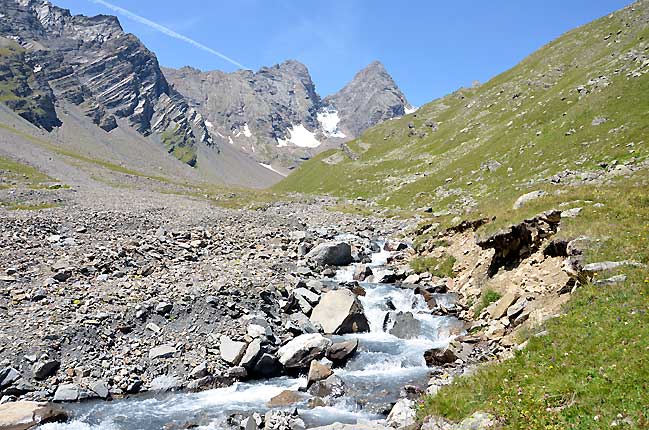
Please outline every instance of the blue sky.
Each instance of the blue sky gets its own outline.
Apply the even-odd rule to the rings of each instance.
[[[492,0],[486,1],[396,0],[181,0],[105,0],[205,45],[254,70],[294,58],[307,65],[320,95],[325,96],[340,89],[359,70],[377,58],[384,64],[413,105],[418,106],[478,80],[483,82],[513,66],[535,50],[567,31],[629,4],[631,0]],[[238,68],[224,59],[119,14],[92,0],[52,0],[55,4],[86,15],[105,14],[118,15],[125,30],[138,36],[157,55],[161,65],[173,67],[189,65],[205,70],[216,69],[230,71]]]

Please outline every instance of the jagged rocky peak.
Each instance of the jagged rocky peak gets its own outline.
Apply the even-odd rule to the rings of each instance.
[[[355,75],[351,82],[338,92],[324,99],[323,103],[339,112],[341,130],[353,136],[359,136],[363,131],[388,119],[402,116],[412,109],[406,98],[381,62],[374,61]]]
[[[231,73],[217,71],[203,72],[190,66],[179,69],[164,69],[164,73],[175,89],[189,99],[191,105],[203,114],[213,131],[263,163],[275,162],[286,167],[295,166],[297,162],[318,152],[338,145],[343,141],[357,137],[368,128],[388,119],[403,115],[411,107],[381,63],[375,62],[357,74],[353,81],[338,93],[322,100],[316,91],[315,85],[306,66],[296,60],[289,60],[280,64],[262,68],[258,71],[242,70]]]
[[[44,0],[0,0],[4,16],[0,23],[0,35],[19,43],[23,49],[21,60],[28,66],[25,81],[39,83],[31,87],[50,88],[56,104],[71,103],[80,107],[93,122],[108,132],[117,127],[120,117],[144,136],[155,135],[173,156],[191,165],[196,163],[197,145],[213,146],[214,142],[200,114],[191,108],[180,94],[169,87],[156,58],[134,35],[125,33],[116,17],[104,15],[90,17],[75,15]],[[36,121],[37,125],[51,129],[51,118],[48,124]],[[18,112],[26,119],[35,116]]]

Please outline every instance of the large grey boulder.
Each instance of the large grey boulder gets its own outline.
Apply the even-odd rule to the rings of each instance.
[[[331,346],[332,341],[319,334],[306,334],[296,337],[278,350],[279,361],[287,370],[299,370],[308,368],[312,360],[316,360],[324,356],[325,352]]]
[[[314,324],[320,324],[325,334],[341,334],[365,332],[370,331],[369,323],[364,313],[364,308],[354,293],[348,290],[344,289],[331,291],[323,295],[319,303],[314,309],[310,318]]]
[[[348,243],[342,242],[333,242],[329,243],[323,243],[318,245],[307,254],[307,258],[313,261],[320,266],[332,265],[333,266],[342,266],[350,264],[353,260],[351,252],[351,247]]]
[[[181,380],[177,377],[165,375],[162,375],[157,377],[152,380],[149,387],[150,391],[165,392],[171,391],[175,391],[181,389],[183,385]]]
[[[244,367],[248,369],[252,368],[261,352],[261,340],[258,338],[253,340],[250,344],[247,345],[245,352],[242,357],[239,364]]]

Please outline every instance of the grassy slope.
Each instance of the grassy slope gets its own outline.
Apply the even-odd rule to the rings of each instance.
[[[424,106],[415,114],[373,128],[349,145],[360,157],[355,162],[333,150],[319,155],[277,186],[276,190],[331,194],[349,198],[366,197],[387,206],[414,208],[429,206],[437,210],[454,209],[471,204],[469,216],[496,215],[498,220],[477,232],[482,236],[500,227],[567,202],[585,208],[576,219],[563,221],[560,235],[570,239],[584,234],[595,239],[587,254],[587,262],[631,259],[649,265],[649,174],[645,169],[630,177],[620,177],[599,185],[554,185],[542,180],[564,170],[593,171],[603,162],[647,159],[649,148],[645,140],[649,130],[649,80],[642,65],[647,58],[649,2],[642,1],[620,12],[563,35],[507,72],[477,88],[462,90]],[[548,334],[530,339],[527,347],[511,360],[488,366],[421,401],[420,416],[435,414],[458,420],[480,409],[497,414],[505,429],[552,429],[649,428],[649,274],[646,268],[625,268],[619,271],[629,277],[621,286],[585,286],[576,291],[563,316],[542,327]],[[517,210],[510,209],[517,196],[537,188],[547,190],[549,195]],[[503,164],[493,172],[480,166],[491,160]],[[607,76],[608,86],[588,83],[601,76]],[[602,125],[591,125],[596,117],[608,118]],[[579,96],[578,86],[588,87],[590,93]],[[432,220],[447,224],[451,216]],[[322,160],[345,159],[333,165]],[[426,124],[437,123],[437,132]],[[606,278],[617,273],[598,274]]]
[[[520,194],[530,187],[529,181],[537,181],[567,169],[579,170],[598,169],[598,162],[623,161],[632,157],[646,158],[649,146],[643,141],[649,131],[649,106],[639,94],[649,94],[649,76],[629,77],[627,74],[641,68],[643,59],[647,57],[649,3],[637,4],[634,12],[627,9],[570,32],[536,52],[517,66],[477,88],[463,89],[422,107],[414,114],[373,127],[349,147],[361,156],[355,161],[343,156],[344,161],[332,165],[323,161],[338,151],[329,151],[302,165],[297,171],[275,187],[282,191],[329,193],[355,199],[359,196],[378,200],[385,205],[414,208],[431,206],[438,209],[466,206],[466,202],[496,199],[514,192]],[[491,160],[501,163],[503,166],[492,172],[481,168],[481,164]],[[610,85],[587,85],[590,80],[605,75]],[[634,49],[645,57],[633,61],[627,54]],[[606,123],[593,127],[592,122],[597,117],[608,118]],[[585,86],[591,93],[580,97],[576,87]],[[435,132],[428,124],[438,124]],[[572,129],[576,131],[567,137],[566,132]]]
[[[588,286],[578,289],[563,315],[538,330],[547,330],[548,335],[530,338],[528,346],[511,360],[488,366],[440,391],[437,396],[425,398],[420,408],[420,416],[433,414],[459,420],[477,410],[488,410],[501,418],[506,429],[591,429],[608,428],[617,421],[619,428],[649,428],[649,273],[646,269],[626,267],[618,272],[629,276],[624,284],[612,286]],[[511,202],[492,208],[495,213],[499,213],[502,223],[513,222],[568,201],[585,208],[575,220],[564,220],[559,235],[568,238],[586,235],[596,239],[586,256],[588,262],[631,259],[649,265],[649,172],[643,171],[631,178],[622,178],[605,186],[565,187],[559,195],[552,195],[537,201],[518,211],[507,211]],[[598,274],[601,279],[617,273],[613,272]],[[624,419],[630,419],[633,424],[625,426]]]

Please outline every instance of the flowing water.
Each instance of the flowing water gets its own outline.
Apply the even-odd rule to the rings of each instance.
[[[370,332],[366,333],[331,337],[335,341],[355,338],[359,340],[358,352],[343,369],[335,369],[335,374],[344,381],[347,393],[331,406],[308,409],[305,403],[296,406],[307,428],[337,422],[352,423],[383,418],[383,414],[399,396],[401,388],[409,384],[417,385],[425,388],[430,369],[426,367],[423,354],[427,349],[446,344],[461,324],[457,319],[431,315],[424,301],[411,290],[385,284],[362,284],[367,294],[360,298],[370,325]],[[74,415],[72,422],[44,425],[40,429],[93,430],[138,429],[160,429],[171,424],[181,428],[188,423],[199,424],[201,429],[227,429],[227,417],[234,413],[267,412],[266,402],[285,390],[296,390],[306,385],[306,378],[282,377],[268,380],[239,383],[229,387],[194,393],[147,394],[110,402],[96,401],[67,405]],[[412,339],[400,339],[383,330],[386,313],[391,312],[411,312],[421,323],[421,331]],[[382,251],[372,255],[371,267],[385,266],[390,253]],[[350,281],[355,267],[351,266],[340,270],[336,277],[337,281]]]

